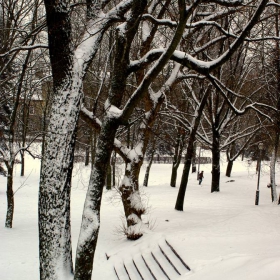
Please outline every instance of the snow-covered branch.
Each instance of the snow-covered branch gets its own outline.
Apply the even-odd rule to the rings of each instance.
[[[256,107],[257,106],[265,108],[270,109],[277,112],[277,109],[276,109],[272,106],[266,104],[255,102],[254,102],[248,105],[241,109],[236,108],[232,102],[229,99],[226,92],[220,86],[217,82],[216,79],[214,79],[212,75],[209,75],[208,77],[209,79],[215,87],[224,97],[229,106],[234,112],[237,115],[242,115],[246,113],[247,111],[251,109],[257,112],[261,115],[268,119],[273,123],[273,121],[270,116],[269,116]],[[237,93],[236,96],[238,96]]]
[[[10,54],[15,52],[27,50],[31,50],[41,48],[48,48],[48,45],[42,44],[33,44],[35,45],[25,46],[21,46],[15,47],[4,53],[0,54],[0,57],[4,57],[10,55]]]

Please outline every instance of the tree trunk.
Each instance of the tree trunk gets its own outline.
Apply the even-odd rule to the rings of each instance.
[[[13,167],[9,166],[9,167],[7,166],[7,205],[7,209],[5,225],[6,228],[12,228],[14,211],[14,201],[13,182]]]
[[[219,186],[220,182],[220,159],[219,140],[219,136],[214,133],[213,132],[213,137],[212,156],[212,175],[211,192],[219,192],[220,190]]]
[[[107,190],[111,190],[112,188],[112,175],[111,164],[109,163],[108,165],[106,179],[106,188]]]
[[[20,152],[21,158],[21,175],[19,176],[24,176],[25,172],[25,152],[23,151]]]
[[[90,154],[89,147],[87,144],[85,151],[85,166],[88,166],[89,165],[89,161],[90,155],[89,157]]]
[[[76,137],[76,128],[80,111],[80,104],[82,95],[80,90],[82,83],[81,74],[77,67],[73,67],[75,59],[72,50],[71,25],[70,14],[65,3],[61,1],[50,0],[45,1],[49,48],[53,80],[53,98],[50,114],[42,163],[39,193],[39,242],[40,276],[40,280],[63,280],[72,277],[73,273],[70,216],[70,199],[71,181],[74,157],[74,148]]]
[[[70,204],[71,176],[73,167],[75,135],[70,133],[65,135],[64,130],[59,133],[55,123],[49,126],[49,132],[46,139],[45,153],[42,162],[42,170],[40,183],[39,202],[39,227],[40,269],[41,280],[49,280],[66,279],[73,273],[72,260],[71,232],[70,217]],[[64,278],[60,278],[61,273],[65,275]],[[53,136],[52,131],[56,131]],[[52,160],[56,157],[56,161]]]
[[[111,156],[112,162],[111,160],[112,170],[112,185],[115,186],[116,184],[115,178],[116,176],[116,153],[114,150],[112,157]]]
[[[187,186],[188,182],[189,174],[193,156],[194,158],[194,146],[196,134],[197,130],[199,126],[202,113],[206,103],[208,97],[210,93],[211,92],[207,90],[204,95],[198,108],[197,107],[196,117],[194,121],[194,124],[192,128],[191,133],[189,137],[189,141],[186,154],[185,153],[185,158],[183,171],[179,190],[175,206],[175,209],[179,211],[183,211],[184,199]]]
[[[135,162],[127,163],[124,177],[122,185],[120,188],[125,215],[127,224],[127,228],[125,229],[125,233],[128,239],[132,240],[136,240],[143,235],[143,226],[141,218],[141,215],[145,213],[145,209],[142,203],[141,198],[139,191],[139,184],[138,180],[141,166],[142,164],[141,159],[138,163]]]
[[[227,168],[226,171],[226,175],[227,177],[231,177],[231,174],[233,166],[233,161],[232,160],[228,160]]]
[[[176,187],[177,174],[177,170],[179,165],[174,163],[173,161],[172,168],[171,178],[170,185],[172,187]]]
[[[172,167],[171,179],[170,184],[171,187],[176,187],[177,174],[178,168],[181,162],[182,155],[183,149],[184,134],[181,133],[184,133],[180,130],[181,131],[178,131],[176,143],[174,157]]]
[[[148,185],[148,183],[150,171],[152,164],[155,151],[154,149],[151,154],[151,156],[148,163],[146,170],[144,179],[143,186],[147,187]]]
[[[275,173],[275,169],[277,157],[278,148],[279,144],[279,132],[277,126],[276,129],[276,133],[274,143],[271,160],[270,163],[270,180],[271,194],[272,202],[275,202],[276,204],[277,198],[276,186]]]
[[[94,252],[95,252],[100,225],[100,210],[103,188],[105,181],[108,166],[113,148],[113,146],[115,135],[118,125],[112,120],[105,118],[104,122],[99,135],[94,165],[91,173],[90,180],[85,202],[80,233],[77,248],[74,280],[90,280],[93,266]]]
[[[93,131],[91,137],[91,143],[90,141],[91,145],[91,165],[93,168],[96,153],[97,139],[97,132],[95,131]]]
[[[183,211],[184,200],[186,189],[188,183],[188,179],[191,165],[191,160],[190,155],[188,155],[186,154],[184,165],[184,167],[182,175],[181,182],[177,198],[176,202],[175,209],[179,211]]]
[[[233,169],[233,163],[234,161],[232,159],[236,151],[236,146],[235,142],[233,143],[229,146],[229,147],[226,152],[227,156],[228,164],[227,163],[226,175],[227,177],[231,177],[232,167]]]
[[[193,157],[192,160],[192,173],[196,173],[196,166],[195,159],[197,158]]]

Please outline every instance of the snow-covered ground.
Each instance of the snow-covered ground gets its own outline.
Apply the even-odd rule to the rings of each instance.
[[[149,205],[149,212],[145,219],[150,225],[151,229],[140,239],[134,242],[126,240],[121,234],[123,212],[121,203],[116,191],[104,191],[102,206],[101,228],[94,263],[93,279],[100,280],[110,280],[117,279],[113,269],[124,262],[128,263],[139,255],[148,253],[155,247],[166,239],[174,247],[191,269],[177,279],[206,280],[265,280],[278,279],[280,263],[280,207],[271,203],[270,189],[266,187],[268,180],[268,168],[264,166],[260,183],[260,201],[259,206],[254,206],[257,181],[254,162],[249,168],[247,161],[234,163],[233,175],[230,179],[224,176],[226,162],[222,166],[220,193],[210,193],[211,171],[211,165],[200,166],[206,176],[199,187],[195,174],[191,174],[185,200],[184,212],[179,212],[174,210],[178,189],[169,187],[171,164],[154,164],[151,169],[149,187],[142,189],[143,197]],[[38,160],[29,159],[27,165],[25,178],[19,177],[19,165],[16,169],[14,182],[16,191],[15,198],[15,211],[13,229],[4,228],[6,209],[6,202],[5,189],[6,179],[0,176],[0,280],[17,280],[22,279],[39,280],[37,211],[38,197],[38,185],[40,164]],[[89,171],[83,164],[75,164],[72,194],[72,224],[73,254],[75,254],[75,248],[78,236]],[[143,181],[145,166],[144,166],[139,180]],[[179,183],[183,165],[179,170],[178,179]],[[108,261],[105,253],[110,257]]]

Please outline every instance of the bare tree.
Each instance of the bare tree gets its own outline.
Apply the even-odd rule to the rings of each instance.
[[[37,22],[37,12],[39,8],[39,1],[1,1],[1,23],[4,28],[0,30],[2,43],[1,48],[0,62],[1,90],[1,101],[3,108],[9,108],[10,113],[7,122],[6,129],[0,150],[0,153],[6,166],[7,172],[7,210],[5,226],[12,229],[13,216],[14,212],[13,172],[16,156],[21,152],[28,149],[32,142],[30,141],[20,148],[16,148],[16,132],[17,128],[21,96],[23,91],[23,87],[28,70],[28,66],[33,48],[39,31],[37,28],[42,25]],[[23,44],[30,44],[30,47],[25,50]],[[24,28],[27,32],[21,32]]]

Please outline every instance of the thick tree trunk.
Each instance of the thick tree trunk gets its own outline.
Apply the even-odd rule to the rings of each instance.
[[[7,167],[7,205],[7,209],[5,225],[6,228],[12,228],[13,223],[14,207],[14,201],[13,182],[13,167],[9,166],[10,167]]]
[[[219,142],[219,138],[214,132],[213,137],[212,156],[212,175],[211,192],[219,192],[220,190],[220,157]]]
[[[40,272],[41,280],[49,280],[66,279],[73,273],[72,260],[71,234],[70,217],[70,201],[71,179],[74,158],[75,128],[72,132],[64,133],[63,126],[60,132],[55,121],[50,123],[49,130],[46,140],[45,153],[42,162],[42,170],[40,183],[39,202],[39,232],[40,238],[39,242],[40,254]],[[79,116],[77,111],[76,117]],[[52,118],[54,121],[56,118]]]
[[[128,239],[133,240],[140,238],[143,234],[143,226],[141,218],[141,215],[145,213],[145,209],[142,203],[141,198],[139,191],[139,184],[138,180],[141,166],[142,166],[142,160],[138,161],[140,162],[135,162],[127,163],[124,178],[122,184],[120,188],[125,215],[127,224],[127,228],[125,229],[125,233]]]
[[[40,280],[66,280],[73,275],[70,217],[70,199],[71,181],[74,157],[74,150],[76,131],[76,127],[80,110],[81,93],[79,89],[81,86],[81,73],[72,66],[74,61],[71,40],[71,28],[70,15],[64,2],[55,0],[45,1],[48,30],[49,50],[52,69],[53,83],[53,100],[44,149],[41,172],[39,195],[39,246],[40,268]],[[69,71],[73,69],[76,71]]]

